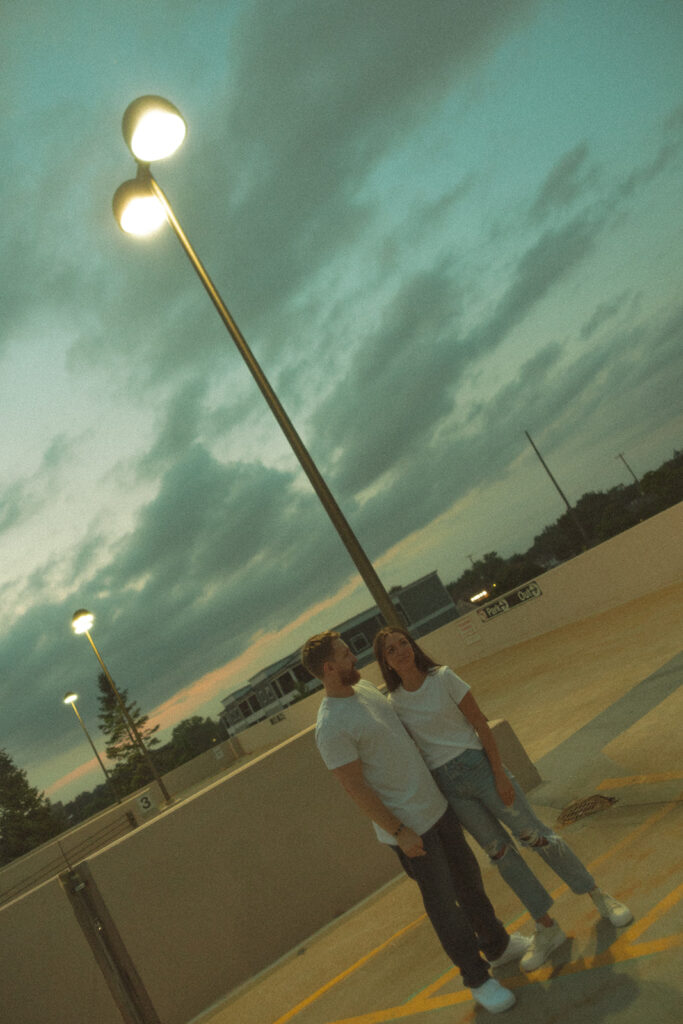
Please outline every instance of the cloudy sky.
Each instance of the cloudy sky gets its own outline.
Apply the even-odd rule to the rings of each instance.
[[[144,242],[123,235],[111,215],[112,192],[136,171],[119,131],[123,110],[137,95],[159,93],[178,105],[189,125],[184,147],[153,171],[387,588],[436,569],[448,583],[486,551],[520,552],[565,509],[523,434],[528,429],[569,498],[630,481],[618,452],[641,475],[682,447],[683,5],[677,0],[210,0],[120,0],[113,4],[4,0],[0,14],[3,245],[0,314],[0,683],[3,699],[0,745],[52,799],[64,799],[102,780],[63,693],[76,689],[83,718],[97,737],[96,659],[69,627],[72,611],[85,606],[96,614],[93,636],[112,674],[164,730],[192,714],[217,716],[223,695],[314,633],[373,603],[169,227]]]

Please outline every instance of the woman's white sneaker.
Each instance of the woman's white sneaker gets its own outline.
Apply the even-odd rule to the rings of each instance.
[[[627,906],[604,891],[597,889],[589,894],[592,900],[602,917],[610,921],[611,924],[617,927],[622,927],[630,923],[633,919],[633,915]]]
[[[496,959],[489,962],[491,968],[499,967],[514,960],[518,960],[529,950],[532,940],[528,937],[516,932],[509,936],[508,945],[500,956]]]
[[[520,962],[521,968],[526,971],[533,971],[542,965],[551,953],[566,940],[566,935],[555,921],[552,926],[548,927],[537,924],[528,952],[523,956]]]
[[[494,979],[489,979],[482,985],[476,988],[470,990],[475,1001],[480,1005],[492,1013],[498,1013],[508,1009],[514,1005],[516,1001],[514,994]]]

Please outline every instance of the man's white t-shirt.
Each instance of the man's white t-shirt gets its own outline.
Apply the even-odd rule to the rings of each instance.
[[[389,695],[390,702],[404,725],[417,744],[430,770],[434,770],[468,749],[482,749],[482,744],[475,730],[458,706],[470,689],[467,683],[445,665],[429,671],[420,689],[412,692],[400,687]]]
[[[386,698],[369,682],[361,680],[355,685],[353,696],[336,698],[324,696],[317,715],[316,742],[324,762],[330,771],[360,759],[365,780],[385,805],[408,827],[422,835],[442,817],[447,808],[447,802],[437,787],[421,755]],[[373,822],[376,834],[381,842],[396,845],[396,839]]]

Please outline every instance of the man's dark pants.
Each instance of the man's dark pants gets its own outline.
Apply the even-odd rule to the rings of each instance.
[[[455,813],[449,807],[442,818],[422,836],[426,856],[408,858],[398,847],[394,847],[405,871],[419,886],[426,912],[447,954],[461,972],[466,987],[475,988],[489,980],[488,966],[479,951],[490,961],[498,958],[506,948],[509,937],[485,893],[478,863],[467,842]]]

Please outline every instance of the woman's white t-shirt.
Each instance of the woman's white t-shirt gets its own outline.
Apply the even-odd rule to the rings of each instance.
[[[400,719],[420,750],[427,765],[432,771],[454,758],[467,749],[482,749],[482,745],[476,732],[458,706],[471,687],[446,666],[440,666],[429,671],[421,687],[415,691],[408,691],[402,686],[390,693],[389,698]]]

